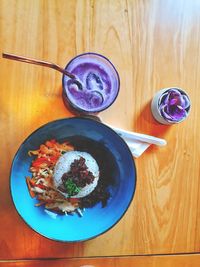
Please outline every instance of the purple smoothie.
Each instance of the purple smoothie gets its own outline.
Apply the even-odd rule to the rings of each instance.
[[[95,113],[103,110],[110,106],[115,100],[118,94],[119,90],[119,76],[115,68],[109,60],[102,56],[94,53],[87,53],[78,56],[71,60],[66,67],[66,70],[71,73],[74,74],[77,80],[70,78],[66,76],[63,76],[63,95],[65,103],[67,103],[75,109],[80,112],[87,113]]]

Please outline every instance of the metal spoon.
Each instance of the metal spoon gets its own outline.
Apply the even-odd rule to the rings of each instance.
[[[18,61],[24,62],[26,63],[39,65],[51,68],[56,70],[73,79],[76,79],[76,77],[72,74],[67,71],[56,64],[53,63],[35,59],[22,56],[14,55],[15,54],[2,53],[2,57],[5,58]]]

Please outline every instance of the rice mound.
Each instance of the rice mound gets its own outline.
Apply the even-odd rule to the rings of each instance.
[[[86,152],[76,151],[69,151],[60,157],[55,166],[53,178],[54,178],[54,184],[58,191],[64,195],[66,197],[68,197],[68,194],[66,193],[61,192],[58,188],[62,183],[62,175],[70,170],[70,166],[72,162],[76,159],[80,159],[81,156],[85,159],[85,163],[88,169],[94,176],[95,177],[92,183],[82,188],[81,189],[79,193],[73,196],[70,197],[73,198],[79,198],[84,197],[90,194],[96,187],[98,182],[99,176],[99,167],[96,161],[90,154]]]

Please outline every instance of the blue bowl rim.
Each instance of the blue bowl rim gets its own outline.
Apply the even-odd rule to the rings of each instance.
[[[70,117],[68,118],[64,118],[58,119],[48,122],[44,124],[39,127],[26,137],[17,150],[13,158],[12,163],[10,168],[9,181],[9,188],[12,202],[15,208],[15,209],[20,217],[30,229],[32,229],[34,232],[47,239],[61,243],[75,243],[82,242],[94,239],[95,238],[102,235],[107,232],[115,226],[123,217],[127,211],[133,200],[135,194],[137,182],[137,172],[135,162],[130,149],[124,140],[112,129],[108,126],[98,121],[91,118],[79,117]],[[84,239],[72,241],[70,240],[61,240],[54,238],[49,237],[33,228],[23,217],[19,212],[15,204],[13,197],[11,185],[11,176],[14,163],[19,152],[21,148],[24,144],[30,137],[41,129],[47,126],[56,122],[68,120],[75,120],[78,119],[92,121],[108,129],[113,132],[113,134],[123,142],[126,147],[128,152],[132,158],[132,165],[135,175],[134,189],[133,190],[132,195],[128,204],[126,208],[122,213],[118,220],[104,231],[98,234]]]
[[[112,62],[105,56],[101,54],[94,52],[84,52],[86,53],[82,53],[75,56],[69,61],[65,67],[66,70],[69,64],[70,65],[72,61],[81,56],[88,55],[95,55],[103,58],[107,60],[111,65],[115,71],[117,75],[118,82],[118,86],[117,93],[115,97],[111,103],[107,106],[105,108],[94,111],[91,112],[86,110],[82,109],[71,102],[67,96],[66,95],[67,100],[72,107],[74,109],[78,112],[85,113],[85,114],[98,113],[103,111],[109,108],[116,100],[119,94],[120,88],[120,79],[119,74],[116,68]],[[64,77],[65,75],[63,73],[62,80],[62,87],[63,95],[65,95],[64,84]]]

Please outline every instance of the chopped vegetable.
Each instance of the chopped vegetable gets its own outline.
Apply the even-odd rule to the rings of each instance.
[[[35,192],[32,191],[32,186],[30,180],[31,182],[31,178],[29,176],[28,178],[27,176],[26,181],[29,191],[30,195],[33,199],[36,195]]]
[[[66,191],[68,193],[69,197],[70,197],[79,193],[80,192],[80,188],[74,183],[72,179],[68,178],[70,179],[67,179],[67,180],[64,185],[65,185]]]
[[[61,144],[53,139],[45,142],[45,144],[40,145],[39,150],[32,150],[28,152],[28,156],[34,156],[35,158],[32,162],[30,169],[32,174],[32,178],[26,176],[26,181],[29,192],[32,198],[36,197],[39,202],[34,205],[37,207],[43,205],[48,209],[63,212],[72,212],[78,207],[78,203],[77,199],[67,199],[59,192],[54,188],[53,181],[53,170],[56,163],[61,155],[65,153],[74,149],[69,143],[65,142]],[[75,187],[70,182],[67,186],[71,195],[75,193],[79,189]]]

